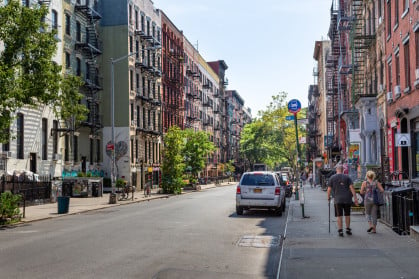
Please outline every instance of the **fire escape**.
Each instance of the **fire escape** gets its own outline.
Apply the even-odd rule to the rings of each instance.
[[[148,24],[147,25],[147,31],[143,25],[140,30],[135,30],[135,35],[139,37],[142,48],[135,57],[135,67],[140,69],[142,78],[142,89],[138,88],[136,95],[137,100],[141,101],[141,106],[143,109],[143,118],[142,125],[137,122],[136,131],[137,135],[146,135],[157,136],[161,135],[161,130],[159,116],[160,115],[155,113],[160,111],[162,103],[161,99],[160,86],[157,81],[162,75],[162,73],[159,50],[161,49],[160,37],[156,37],[154,26],[152,33]],[[156,121],[158,122],[156,127]]]
[[[326,59],[326,129],[327,127],[325,138],[325,147],[328,153],[328,158],[331,158],[333,146],[338,146],[337,132],[338,134],[337,126],[339,113],[338,108],[339,93],[342,88],[341,76],[338,67],[339,58],[341,54],[340,34],[338,28],[338,18],[339,10],[336,1],[332,4],[331,11],[331,20],[328,35],[331,42],[331,47]]]
[[[98,66],[97,61],[97,57],[102,54],[100,41],[99,40],[97,30],[97,22],[101,19],[101,15],[96,11],[95,7],[91,7],[88,0],[84,1],[76,2],[75,7],[75,13],[78,17],[85,28],[84,33],[81,29],[81,25],[77,27],[77,36],[75,46],[75,50],[79,52],[83,57],[86,63],[86,73],[85,71],[83,90],[89,111],[87,120],[82,123],[82,126],[89,127],[91,130],[91,135],[97,135],[98,131],[102,128],[102,123],[99,111],[100,98],[99,93],[102,89]]]
[[[318,87],[317,83],[313,85],[310,85],[308,99],[309,99],[308,114],[308,123],[309,121],[308,130],[308,151],[307,149],[308,156],[308,160],[311,160],[315,158],[320,155],[319,145],[320,141],[319,138],[321,135],[319,129],[319,125],[318,121],[320,113],[318,102],[318,97],[320,96]]]
[[[193,127],[195,122],[199,121],[199,117],[197,108],[196,103],[200,98],[197,85],[197,80],[199,76],[198,72],[197,67],[192,60],[191,64],[186,66],[186,76],[188,82],[186,88],[185,86],[186,92],[186,99],[188,103],[188,108],[186,111],[186,127],[189,128]]]
[[[350,35],[350,46],[352,54],[352,94],[352,106],[362,97],[375,97],[375,94],[368,93],[366,86],[366,68],[368,51],[375,39],[375,34],[367,34],[366,25],[366,20],[363,16],[363,0],[352,0],[352,21]]]

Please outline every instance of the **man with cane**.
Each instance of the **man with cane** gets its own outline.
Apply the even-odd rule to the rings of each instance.
[[[337,218],[338,232],[340,237],[344,237],[343,230],[343,223],[342,216],[345,215],[346,233],[348,235],[353,235],[350,226],[350,213],[352,202],[352,196],[357,207],[358,203],[355,190],[352,180],[348,175],[342,173],[343,171],[343,166],[339,163],[336,167],[336,174],[332,176],[329,180],[328,185],[327,194],[329,206],[329,233],[330,231],[330,206],[331,194],[333,193],[335,213],[335,217]]]

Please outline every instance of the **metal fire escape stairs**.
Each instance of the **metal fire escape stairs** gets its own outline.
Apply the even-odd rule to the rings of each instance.
[[[85,27],[84,36],[81,40],[75,43],[75,50],[82,54],[86,64],[86,71],[84,81],[83,91],[89,112],[87,120],[81,124],[91,129],[91,135],[97,135],[98,131],[103,127],[99,111],[100,97],[98,93],[102,90],[101,83],[101,78],[99,74],[98,64],[96,58],[102,54],[101,47],[97,30],[97,22],[102,18],[95,8],[89,5],[89,1],[85,1],[84,3],[75,3],[75,12],[83,21]]]

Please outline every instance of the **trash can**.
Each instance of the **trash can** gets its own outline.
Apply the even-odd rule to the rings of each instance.
[[[69,203],[70,197],[66,196],[59,196],[61,197],[57,197],[58,213],[59,214],[61,214],[68,213],[69,209]]]
[[[110,193],[109,198],[109,204],[116,204],[116,194],[114,193]]]

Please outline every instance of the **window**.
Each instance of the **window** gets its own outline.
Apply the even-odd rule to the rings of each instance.
[[[141,31],[143,31],[144,33],[145,29],[145,18],[144,14],[141,14]]]
[[[131,158],[131,162],[133,165],[134,161],[134,139],[131,139],[130,141],[130,145],[131,153],[130,151]]]
[[[51,13],[52,28],[54,29],[58,29],[58,14],[56,10],[52,10]]]
[[[17,114],[16,141],[17,155],[17,159],[24,159],[24,116],[21,112]]]
[[[391,92],[392,90],[392,65],[390,61],[388,64],[388,92]]]
[[[42,133],[41,137],[42,151],[42,160],[47,160],[48,139],[47,125],[48,120],[45,118],[43,118],[42,121]]]
[[[77,76],[81,76],[81,60],[80,58],[76,58],[76,65],[77,63],[76,68],[76,74]]]
[[[69,14],[65,14],[65,33],[70,36],[71,36],[71,18]]]
[[[130,90],[133,91],[134,89],[134,78],[133,74],[134,76],[133,70],[130,70]]]
[[[76,38],[77,42],[81,42],[81,24],[78,20],[76,23]]]
[[[71,54],[69,52],[65,52],[65,65],[66,69],[69,69],[71,66]]]
[[[140,124],[139,126],[140,122],[140,106],[137,105],[136,108],[136,117],[137,125],[139,128]]]
[[[419,69],[419,32],[415,32],[415,46],[416,62],[416,69]]]
[[[130,53],[133,53],[133,37],[131,36],[129,36],[129,47]]]
[[[389,38],[391,35],[392,26],[391,25],[391,3],[389,0],[387,3],[387,31],[388,33],[387,34]]]
[[[78,136],[74,135],[73,138],[73,149],[74,147],[73,154],[73,161],[76,162],[78,161]]]
[[[400,85],[400,60],[399,53],[400,52],[396,53],[395,57],[396,77],[396,85]]]
[[[10,142],[8,141],[4,143],[2,143],[2,151],[10,151]],[[6,128],[4,132],[7,136],[9,139],[10,137],[10,128]]]
[[[399,0],[394,0],[395,9],[394,13],[395,11],[394,15],[395,21],[395,26],[397,26],[399,22]]]
[[[57,120],[53,120],[53,127],[51,133],[53,135],[52,138],[52,144],[53,154],[59,153],[58,152],[58,131],[57,133],[58,127],[58,122]]]
[[[69,160],[69,153],[70,147],[69,136],[70,135],[66,134],[64,140],[65,149],[64,156],[64,161],[68,162]]]
[[[137,72],[136,75],[136,88],[137,94],[139,92],[140,84],[140,76]]]
[[[132,22],[132,18],[133,20],[132,15],[132,6],[130,3],[129,8],[129,18],[131,24]]]
[[[409,8],[409,0],[403,0],[403,13],[407,12],[407,11]]]
[[[404,57],[405,75],[405,88],[409,88],[410,86],[410,65],[409,48],[409,43],[407,40],[407,42],[404,46]]]
[[[379,19],[382,17],[382,0],[378,0],[377,15]]]
[[[134,119],[134,104],[132,103],[130,103],[130,120],[133,121]]]
[[[138,30],[138,12],[139,11],[135,10],[135,29]]]
[[[100,139],[97,139],[96,142],[96,153],[97,151],[96,158],[97,156],[96,161],[96,162],[100,162],[101,158],[101,143]]]

